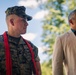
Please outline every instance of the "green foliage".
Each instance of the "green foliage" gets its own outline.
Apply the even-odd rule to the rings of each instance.
[[[52,71],[51,66],[52,68],[51,64],[47,63],[49,62],[44,62],[42,65],[41,70],[42,68],[42,75],[52,75]]]
[[[48,15],[46,15],[42,22],[43,22],[43,27],[42,25],[43,30],[42,39],[43,37],[42,41],[46,47],[47,46],[49,49],[50,47],[50,51],[47,52],[48,56],[52,56],[54,43],[55,41],[56,36],[66,32],[70,29],[68,22],[68,14],[69,14],[71,10],[75,9],[76,4],[76,0],[68,0],[70,1],[66,0],[47,0],[47,2],[43,5],[43,9],[46,10],[48,10],[49,14],[48,12]],[[52,68],[51,63],[52,65],[52,59],[50,58],[48,62],[44,62],[42,65],[42,69],[43,75],[52,75]]]

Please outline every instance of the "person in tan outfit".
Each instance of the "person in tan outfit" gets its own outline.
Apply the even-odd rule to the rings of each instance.
[[[76,75],[76,9],[74,10],[69,14],[68,19],[69,24],[70,28],[71,29],[67,32],[57,37],[55,42],[53,54],[52,63],[52,67],[53,75],[64,75],[63,66],[65,67],[65,71],[66,75]]]

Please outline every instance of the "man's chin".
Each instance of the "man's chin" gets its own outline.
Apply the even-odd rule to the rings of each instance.
[[[27,32],[24,32],[20,34],[25,34]]]

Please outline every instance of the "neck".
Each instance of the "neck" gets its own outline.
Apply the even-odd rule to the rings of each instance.
[[[7,33],[9,33],[7,34],[13,37],[17,37],[16,38],[20,37],[20,34],[15,33],[17,32],[12,32],[8,31]]]

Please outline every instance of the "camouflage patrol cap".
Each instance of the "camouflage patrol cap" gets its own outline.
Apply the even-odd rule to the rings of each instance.
[[[8,16],[14,14],[22,18],[27,19],[27,21],[29,21],[33,18],[25,13],[26,8],[23,6],[14,6],[12,7],[7,8],[6,12],[5,10],[6,16]]]

